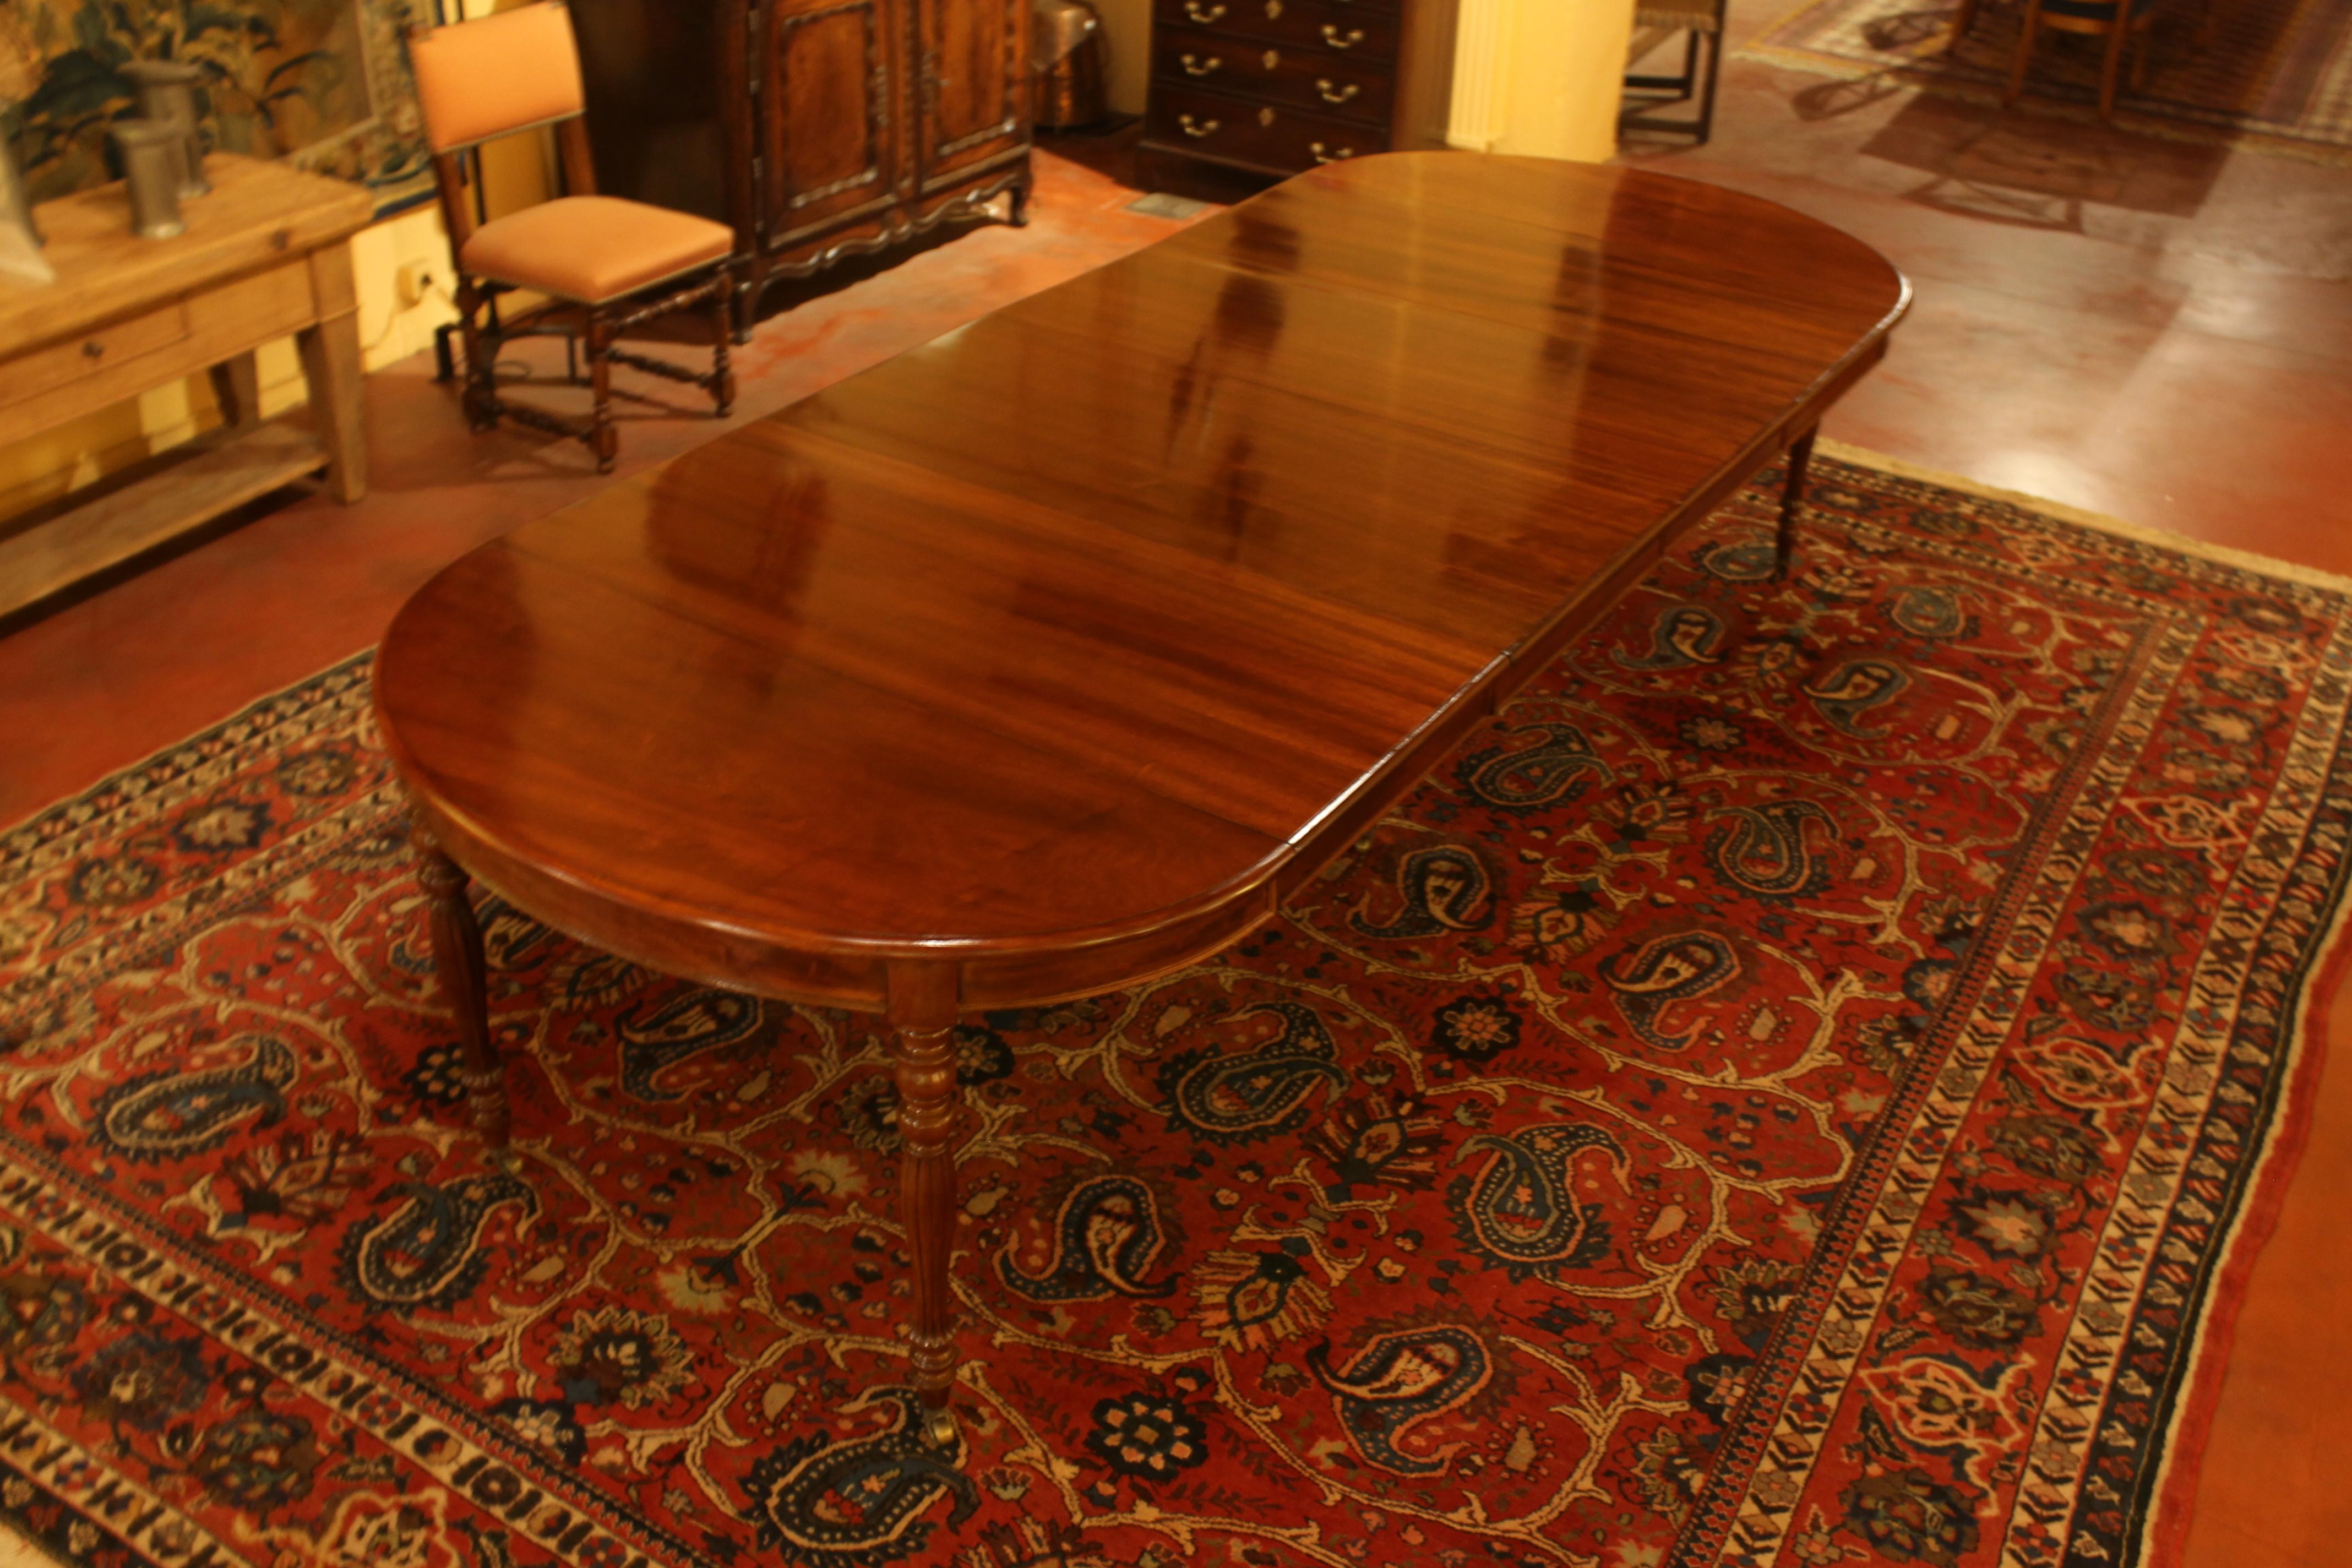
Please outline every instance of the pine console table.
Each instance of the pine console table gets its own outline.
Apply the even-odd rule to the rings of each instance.
[[[373,219],[373,201],[360,186],[240,156],[215,154],[205,160],[212,194],[183,204],[186,232],[168,240],[142,240],[131,233],[127,194],[121,182],[44,204],[35,212],[58,282],[41,287],[0,279],[0,447],[24,440],[111,405],[201,372],[210,373],[226,423],[166,468],[57,515],[44,510],[0,525],[0,616],[19,609],[299,478],[324,469],[328,491],[346,505],[365,494],[360,353],[348,237]],[[283,421],[260,421],[254,353],[265,342],[295,335],[310,389],[314,433]]]

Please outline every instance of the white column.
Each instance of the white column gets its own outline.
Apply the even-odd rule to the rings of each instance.
[[[1509,22],[1509,0],[1458,0],[1454,88],[1447,142],[1456,150],[1492,152],[1507,131],[1509,83],[1502,67],[1507,55],[1503,43]]]
[[[1612,156],[1634,0],[1459,0],[1455,71],[1447,142],[1458,149],[1601,161]]]

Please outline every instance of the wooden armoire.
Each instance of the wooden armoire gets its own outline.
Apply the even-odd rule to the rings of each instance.
[[[1378,152],[1443,148],[1449,119],[1457,0],[1153,0],[1151,70],[1145,132],[1139,148],[1139,169],[1147,185],[1186,184],[1202,174],[1264,183],[1323,164]]]
[[[978,216],[984,203],[1007,195],[1013,222],[1022,222],[1030,184],[1030,0],[569,0],[578,35],[596,175],[603,192],[699,214],[734,226],[748,266],[737,319],[747,329],[765,286],[778,279],[806,277],[846,258],[881,250],[949,222]]]

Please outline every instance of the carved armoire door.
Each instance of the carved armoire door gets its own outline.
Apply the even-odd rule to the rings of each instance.
[[[753,9],[758,112],[754,114],[757,196],[762,238],[769,249],[787,246],[805,232],[888,206],[899,198],[905,162],[902,50],[904,6],[909,0],[772,0]]]
[[[956,172],[1006,150],[1023,136],[1029,74],[1031,0],[913,0],[918,8],[917,95],[919,100],[917,163],[924,191],[950,183]]]

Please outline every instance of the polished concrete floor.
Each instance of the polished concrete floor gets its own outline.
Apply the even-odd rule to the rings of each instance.
[[[2352,572],[2344,460],[2352,425],[2352,170],[2217,148],[2126,138],[2089,126],[1729,61],[1711,145],[1650,137],[1625,149],[1627,162],[1750,190],[1840,225],[1877,245],[1912,276],[1918,300],[1886,363],[1831,416],[1828,436],[1999,484],[2311,565]],[[0,636],[0,822],[12,821],[375,639],[397,604],[433,571],[467,548],[603,484],[581,448],[518,430],[470,437],[421,358],[369,379],[373,494],[352,510],[305,498]],[[2341,1484],[2352,1442],[2352,1251],[2336,1239],[2336,1214],[2352,1193],[2352,1069],[2321,1081],[2308,1152],[2253,1276],[2220,1407],[2186,1562],[2201,1568],[2352,1563],[2352,1488]],[[1075,149],[1083,163],[1047,154],[1031,228],[985,227],[770,321],[743,352],[741,419],[775,408],[998,305],[1154,241],[1173,225],[1127,211],[1115,149]],[[623,378],[647,396],[625,425],[621,473],[639,470],[725,429],[664,385]],[[1770,18],[1770,5],[1738,0],[1734,40]],[[2329,1032],[2352,1047],[2352,1005]]]

